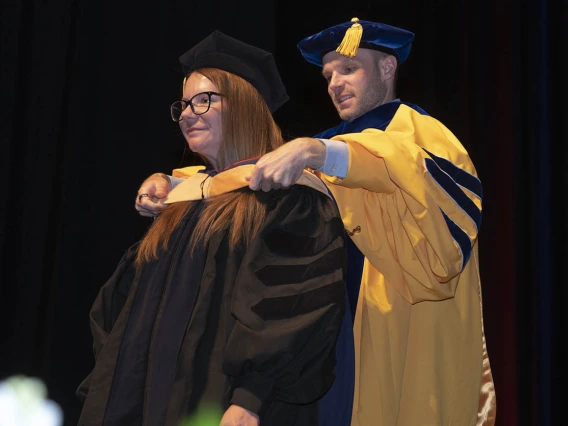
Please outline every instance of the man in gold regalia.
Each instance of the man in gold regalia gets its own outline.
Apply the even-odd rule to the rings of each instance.
[[[305,38],[297,46],[307,61],[318,66],[327,82],[329,95],[343,122],[312,137],[297,138],[259,159],[250,177],[250,189],[266,191],[292,185],[307,167],[321,176],[336,200],[350,241],[350,251],[347,290],[350,305],[347,315],[353,331],[344,326],[337,347],[336,383],[320,403],[320,425],[386,426],[449,425],[470,426],[495,425],[496,398],[484,335],[477,240],[482,214],[482,186],[468,153],[450,130],[420,107],[400,100],[396,95],[397,68],[408,58],[414,36],[411,32],[384,24],[353,19]],[[151,195],[137,199],[137,208],[142,215],[156,215],[160,208],[160,198],[180,180],[156,173],[144,182],[138,192]],[[354,354],[348,347],[354,341]]]

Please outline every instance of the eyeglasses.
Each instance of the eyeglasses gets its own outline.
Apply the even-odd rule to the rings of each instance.
[[[188,101],[184,100],[180,100],[175,102],[170,106],[171,116],[174,121],[178,122],[181,120],[181,116],[184,110],[189,106],[195,115],[200,115],[204,114],[209,111],[211,104],[211,95],[223,96],[221,94],[216,92],[209,91],[205,92],[199,93],[194,96]]]

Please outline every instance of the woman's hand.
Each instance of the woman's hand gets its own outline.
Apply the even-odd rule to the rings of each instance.
[[[237,405],[231,405],[224,414],[222,418],[219,426],[259,426],[259,417],[254,413],[244,408]]]

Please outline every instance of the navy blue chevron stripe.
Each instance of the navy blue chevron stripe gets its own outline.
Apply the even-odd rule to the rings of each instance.
[[[425,164],[427,169],[431,176],[435,179],[438,184],[459,206],[473,221],[476,225],[478,231],[480,227],[482,215],[481,211],[475,204],[462,190],[454,180],[438,166],[436,162],[429,158],[425,158]]]
[[[423,150],[435,161],[437,165],[453,179],[456,183],[474,193],[481,199],[483,194],[482,185],[479,179],[475,176],[456,166],[450,161],[444,158],[435,155],[425,149]]]
[[[462,254],[462,263],[461,270],[467,262],[471,254],[472,246],[471,241],[468,235],[454,222],[448,217],[442,209],[440,209],[452,236],[459,246],[461,250]]]

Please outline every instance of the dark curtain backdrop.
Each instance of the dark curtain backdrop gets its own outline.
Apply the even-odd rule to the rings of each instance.
[[[566,90],[567,16],[565,0],[492,1],[414,0],[357,1],[243,0],[165,0],[149,3],[131,0],[3,0],[0,18],[0,149],[0,379],[17,373],[40,377],[46,382],[51,397],[65,409],[65,426],[75,425],[81,407],[73,393],[93,364],[87,314],[99,288],[110,275],[125,249],[141,237],[150,222],[136,213],[132,205],[139,185],[148,174],[194,163],[195,159],[185,151],[183,138],[169,116],[168,105],[179,96],[182,75],[177,57],[215,29],[273,52],[292,99],[275,116],[287,137],[310,135],[338,123],[318,68],[303,61],[295,46],[300,39],[328,26],[356,17],[390,23],[416,33],[412,55],[400,70],[399,97],[418,104],[447,125],[469,150],[484,186],[484,221],[479,238],[486,335],[498,396],[498,425],[564,425],[560,396],[566,385],[565,319],[566,281],[562,266],[566,256],[568,167]]]

